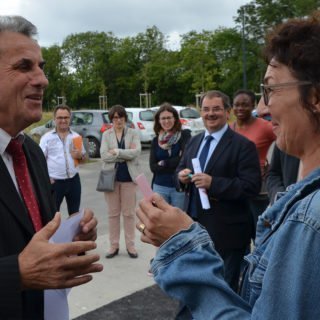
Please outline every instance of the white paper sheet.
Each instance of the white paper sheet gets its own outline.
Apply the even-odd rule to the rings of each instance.
[[[210,209],[210,203],[208,198],[207,193],[205,188],[198,188],[200,197],[201,203],[203,209]],[[202,173],[202,171],[199,160],[198,158],[194,158],[193,160],[192,158],[192,163],[194,171],[194,173]]]
[[[69,312],[67,296],[71,289],[51,289],[44,291],[44,316],[45,320],[69,320]],[[74,236],[80,232],[80,226],[79,224],[84,214],[84,210],[82,209],[78,213],[63,221],[61,223],[59,227],[55,233],[48,242],[57,243],[63,243],[72,242]]]

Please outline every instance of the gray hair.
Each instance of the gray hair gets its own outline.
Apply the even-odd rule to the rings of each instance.
[[[37,29],[33,24],[23,17],[21,16],[10,16],[0,15],[0,34],[7,31],[12,32],[19,33],[24,35],[35,40],[35,36],[36,37],[38,33]]]

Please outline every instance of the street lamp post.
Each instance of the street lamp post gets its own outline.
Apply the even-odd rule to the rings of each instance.
[[[247,60],[246,52],[245,33],[245,7],[244,5],[241,9],[242,25],[242,57],[243,63],[242,61],[243,71],[243,88],[246,89],[247,89],[247,72],[246,68]]]

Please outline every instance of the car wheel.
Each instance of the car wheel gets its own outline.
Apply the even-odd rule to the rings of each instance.
[[[91,158],[95,158],[99,157],[100,154],[99,153],[100,145],[97,139],[90,137],[88,139],[88,149],[89,157]]]

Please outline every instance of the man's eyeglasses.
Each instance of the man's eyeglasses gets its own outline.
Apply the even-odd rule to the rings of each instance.
[[[225,110],[224,108],[220,107],[211,107],[213,108],[207,107],[203,107],[202,106],[201,111],[205,113],[209,113],[210,111],[214,113],[219,113]]]
[[[265,105],[268,106],[269,102],[270,95],[273,91],[277,91],[277,89],[285,88],[289,88],[295,86],[301,86],[308,85],[312,85],[312,82],[308,81],[295,81],[291,82],[275,84],[271,84],[269,85],[262,84],[260,85],[262,92],[263,97]]]

